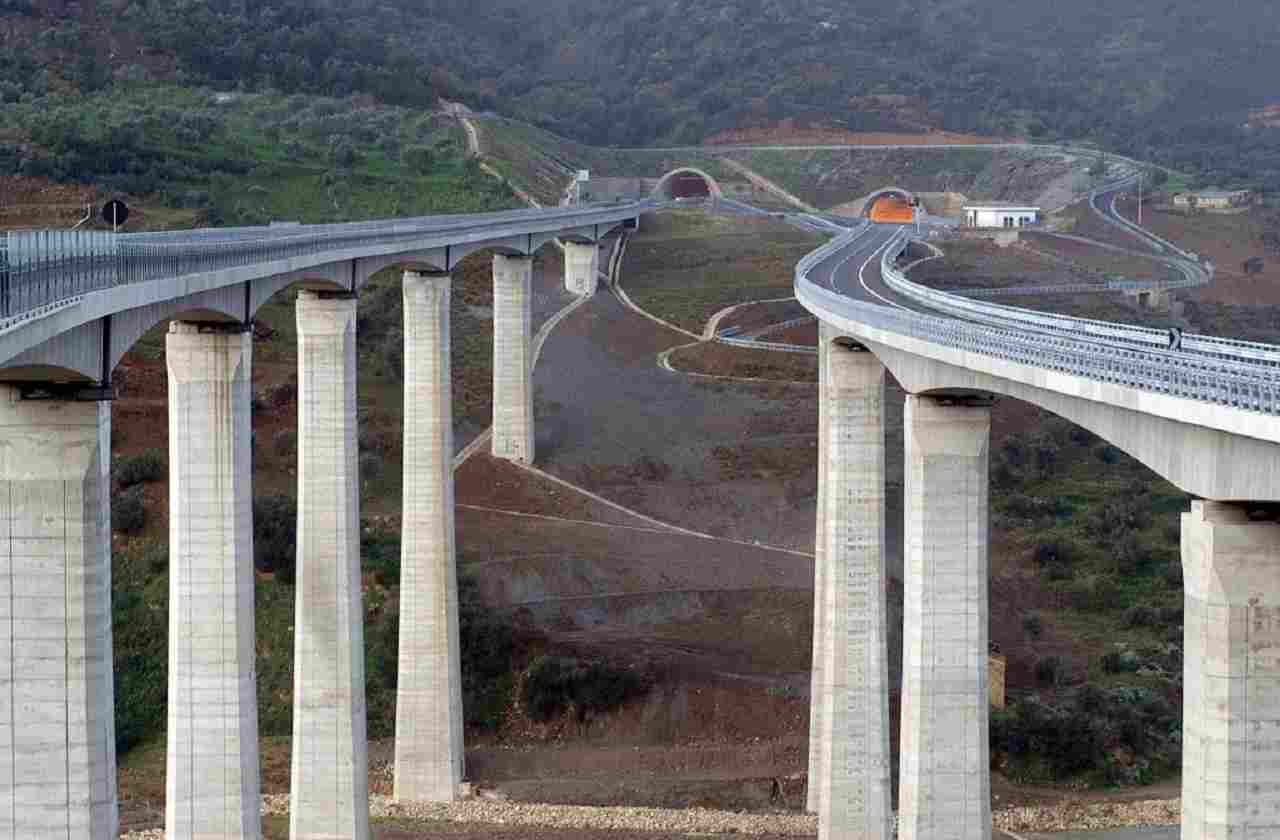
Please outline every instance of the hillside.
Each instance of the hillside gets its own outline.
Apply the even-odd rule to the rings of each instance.
[[[0,6],[0,99],[91,91],[121,80],[154,79],[205,83],[224,89],[371,95],[386,103],[430,107],[440,96],[536,122],[583,141],[599,144],[696,143],[723,132],[789,119],[838,129],[921,132],[937,128],[995,136],[1092,139],[1123,153],[1194,167],[1219,180],[1280,181],[1280,131],[1263,119],[1246,126],[1250,113],[1271,103],[1280,66],[1280,13],[1266,0],[1245,0],[1223,15],[1194,0],[1139,0],[1122,6],[1090,0],[1065,8],[1048,0],[1030,0],[1012,7],[975,0],[785,4],[779,0],[602,0],[596,3],[432,0],[258,0],[143,0],[109,4],[101,0],[8,0]]]

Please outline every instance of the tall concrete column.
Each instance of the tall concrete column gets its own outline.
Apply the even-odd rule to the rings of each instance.
[[[170,470],[170,579],[166,839],[181,840],[216,837],[255,840],[261,836],[255,649],[250,435],[251,335],[242,327],[174,322],[167,337]]]
[[[362,599],[361,595],[356,380],[356,302],[355,296],[302,291],[296,305],[299,363],[298,507],[294,703],[292,742],[290,840],[367,840],[369,833],[368,772]]]
[[[905,408],[905,614],[899,802],[901,840],[989,840],[991,832],[988,720],[988,459],[991,400],[982,397],[945,400],[909,395]]]
[[[1182,558],[1185,597],[1182,810],[1182,840],[1224,840],[1240,838],[1280,837],[1280,619],[1280,522],[1252,520],[1244,506],[1194,500],[1190,512],[1182,515]]]
[[[829,596],[825,559],[826,555],[827,521],[825,505],[827,482],[826,473],[829,448],[828,441],[829,427],[827,409],[832,404],[820,399],[818,427],[818,483],[817,488],[813,612],[810,707],[806,811],[816,814],[820,812],[823,771],[823,705],[821,701],[825,684],[823,668],[827,654],[828,634],[824,606]],[[831,328],[820,322],[818,346],[819,360],[819,383],[826,381],[835,335]]]
[[[494,290],[494,334],[492,454],[496,457],[531,464],[534,457],[532,325],[531,309],[533,257],[508,257],[495,254],[493,268]]]
[[[116,840],[118,822],[114,741],[110,584],[109,467],[110,455],[110,403],[53,400],[20,401],[18,389],[0,385],[0,686],[0,838]]]
[[[837,344],[828,349],[828,360],[820,386],[820,410],[825,414],[827,453],[822,496],[825,517],[824,648],[821,700],[822,747],[819,802],[819,835],[822,840],[889,840],[892,829],[889,744],[885,548],[885,493],[884,368],[873,355],[854,345]]]
[[[595,243],[582,244],[570,242],[564,242],[565,288],[571,293],[583,296],[594,295],[598,287],[599,255],[599,246]]]
[[[454,523],[453,446],[450,365],[450,277],[446,274],[405,273],[403,283],[406,346],[405,353],[404,474],[394,798],[407,801],[453,801],[463,770],[463,734]]]

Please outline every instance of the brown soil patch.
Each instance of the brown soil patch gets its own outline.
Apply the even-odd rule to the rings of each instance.
[[[1211,260],[1215,266],[1215,280],[1208,287],[1190,291],[1190,296],[1201,300],[1251,306],[1280,304],[1280,239],[1273,239],[1271,247],[1262,239],[1265,233],[1280,238],[1280,210],[1255,208],[1239,215],[1217,215],[1205,213],[1190,216],[1152,209],[1149,205],[1144,210],[1144,226],[1158,235]],[[1254,257],[1263,257],[1264,269],[1258,274],[1246,275],[1242,263]],[[1129,218],[1136,218],[1136,201],[1120,201],[1119,208]]]
[[[669,358],[670,365],[679,371],[737,378],[776,380],[786,382],[817,382],[817,357],[813,355],[764,350],[741,348],[716,342],[704,342],[677,350]]]
[[[818,322],[814,320],[809,322],[795,324],[780,330],[761,335],[759,340],[770,343],[788,344],[798,346],[817,347],[819,330]]]
[[[817,127],[800,127],[784,122],[773,126],[725,130],[712,135],[703,141],[703,146],[734,145],[834,145],[867,146],[965,145],[1005,143],[1005,139],[939,131],[920,133],[870,132],[853,132],[841,129]]]
[[[1021,234],[1022,240],[1016,248],[1022,251],[1049,258],[1060,274],[1075,274],[1079,276],[1062,282],[1088,281],[1099,282],[1104,279],[1103,275],[1112,275],[1135,279],[1164,279],[1171,273],[1162,263],[1136,255],[1123,254],[1091,246],[1082,242],[1032,232]]]

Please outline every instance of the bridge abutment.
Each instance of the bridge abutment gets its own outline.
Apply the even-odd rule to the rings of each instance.
[[[362,595],[361,590],[356,381],[356,298],[351,295],[300,291],[296,305],[299,369],[299,444],[294,693],[290,825],[290,840],[367,840],[369,833],[367,746]]]
[[[598,289],[599,248],[597,243],[582,244],[571,242],[564,242],[565,287],[572,294],[583,296],[593,296]]]
[[[450,353],[450,275],[406,272],[403,279],[405,349],[404,474],[401,565],[399,655],[396,720],[394,798],[403,801],[453,801],[463,773],[463,734],[454,521],[453,446]]]
[[[211,837],[257,840],[261,834],[255,652],[251,469],[251,335],[240,325],[173,322],[167,337],[170,473],[170,572],[166,840],[189,840]]]
[[[826,517],[822,607],[825,625],[821,696],[819,831],[820,840],[889,840],[892,834],[889,739],[885,543],[885,368],[874,355],[857,346],[831,345],[820,384],[820,411],[824,413],[826,460],[819,497],[824,503],[819,515]]]
[[[1193,500],[1191,512],[1182,515],[1182,560],[1185,592],[1183,764],[1182,787],[1182,840],[1223,840],[1240,837],[1280,836],[1280,599],[1280,522],[1251,520],[1246,506]]]
[[[987,667],[988,647],[988,456],[991,418],[989,400],[942,400],[926,396],[908,396],[905,408],[905,596],[899,804],[901,840],[989,840],[991,834]]]
[[[500,254],[494,256],[493,272],[494,286],[494,348],[492,453],[495,457],[525,463],[533,463],[535,450],[534,435],[532,371],[532,285],[533,257],[508,257]]]
[[[18,389],[4,385],[0,390],[0,581],[0,648],[12,654],[4,658],[0,678],[6,686],[0,705],[0,836],[41,840],[76,838],[115,840],[118,825],[113,700],[110,588],[110,403],[63,400],[22,400]]]

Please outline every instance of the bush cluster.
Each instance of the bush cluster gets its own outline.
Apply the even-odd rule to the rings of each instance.
[[[144,489],[140,484],[127,488],[115,494],[111,502],[111,526],[113,531],[128,535],[135,535],[142,532],[147,522],[147,510]]]
[[[116,484],[122,488],[128,488],[141,483],[159,481],[166,477],[167,465],[163,456],[158,451],[150,450],[135,456],[116,459],[112,466],[112,476]]]
[[[1101,689],[1086,685],[1064,701],[1053,705],[1034,698],[1021,699],[1008,709],[992,713],[990,737],[992,760],[1004,766],[1015,781],[1040,783],[1059,782],[1082,777],[1113,784],[1150,782],[1159,774],[1179,766],[1181,750],[1180,723],[1175,706],[1162,694],[1146,688]]]
[[[296,576],[296,545],[297,507],[293,498],[285,495],[272,495],[255,497],[253,506],[255,566],[259,571],[273,573],[278,581],[292,585]]]
[[[634,671],[616,667],[601,660],[581,660],[574,657],[544,656],[535,659],[525,672],[521,696],[523,706],[529,718],[538,722],[546,722],[570,710],[574,712],[580,723],[594,715],[606,712],[643,693],[646,689],[645,680]]]

